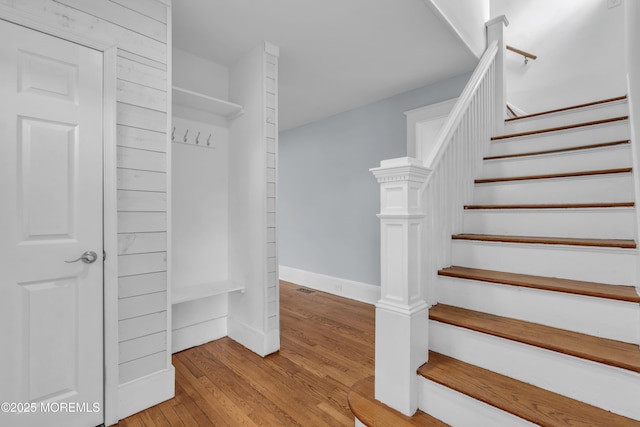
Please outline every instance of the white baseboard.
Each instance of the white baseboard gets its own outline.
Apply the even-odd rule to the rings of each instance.
[[[218,339],[227,336],[227,316],[206,321],[180,328],[172,331],[172,353],[174,353]]]
[[[175,372],[174,368],[171,364],[168,369],[154,373],[118,386],[118,412],[117,416],[119,420],[123,419],[129,416],[174,397],[175,393]]]
[[[227,326],[228,336],[245,347],[257,354],[263,357],[279,350],[280,346],[279,335],[279,330],[272,331],[265,333],[254,328],[229,316]]]
[[[321,291],[347,298],[374,305],[377,303],[381,296],[381,290],[380,286],[345,279],[307,271],[280,265],[279,268],[279,279],[285,281],[290,282]]]

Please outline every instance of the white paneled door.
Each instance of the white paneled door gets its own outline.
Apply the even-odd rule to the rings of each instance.
[[[40,426],[91,427],[103,423],[103,250],[102,93],[103,89],[102,53],[70,42],[0,20],[0,415],[0,426]]]

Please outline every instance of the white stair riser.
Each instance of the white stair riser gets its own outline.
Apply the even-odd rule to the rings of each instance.
[[[492,156],[533,152],[580,146],[622,140],[628,140],[630,133],[628,121],[624,120],[600,125],[588,126],[566,130],[498,140],[492,141],[487,156]]]
[[[474,268],[569,279],[621,285],[632,285],[636,283],[637,249],[604,248],[557,245],[522,244],[460,240],[452,240],[452,264]]]
[[[442,276],[438,276],[438,301],[441,303],[505,317],[517,319],[615,340],[638,344],[640,343],[640,306],[636,303],[627,302],[514,286]]]
[[[463,233],[532,236],[543,236],[610,239],[635,239],[635,208],[586,208],[579,209],[469,209],[464,211]]]
[[[629,115],[627,100],[595,105],[594,106],[554,113],[546,114],[539,116],[511,121],[505,122],[505,134],[509,134],[556,127],[579,123],[582,123]]]
[[[634,200],[633,182],[631,173],[618,173],[612,174],[593,175],[547,179],[537,179],[476,184],[474,189],[473,204],[534,204],[557,203],[591,203],[628,202]]]
[[[420,410],[452,426],[459,427],[535,427],[536,425],[499,409],[451,389],[419,376],[419,399],[418,406]]]
[[[479,178],[496,178],[537,175],[556,173],[562,173],[632,167],[632,159],[630,143],[616,146],[541,155],[489,160],[484,161],[482,172]]]
[[[640,420],[640,406],[637,401],[640,394],[640,375],[636,373],[512,341],[430,320],[429,346],[432,350],[466,362],[602,408],[621,415]]]

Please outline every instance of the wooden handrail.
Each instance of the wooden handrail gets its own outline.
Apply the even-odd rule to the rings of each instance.
[[[535,60],[537,59],[537,55],[532,54],[527,52],[513,47],[509,45],[506,45],[506,49],[512,51],[525,57],[525,64],[527,63],[529,58]]]

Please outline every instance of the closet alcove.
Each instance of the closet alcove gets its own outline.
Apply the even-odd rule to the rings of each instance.
[[[229,68],[175,48],[172,52],[171,187],[171,255],[172,351],[176,352],[217,339],[229,336],[262,356],[279,349],[279,338],[275,212],[277,133],[277,48],[267,43],[262,43]]]

